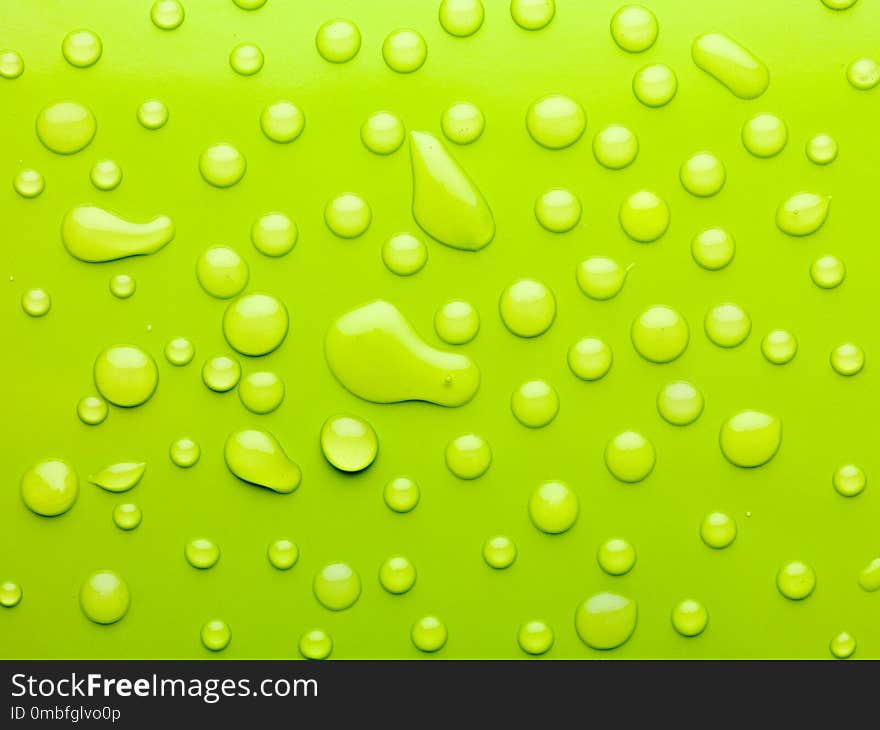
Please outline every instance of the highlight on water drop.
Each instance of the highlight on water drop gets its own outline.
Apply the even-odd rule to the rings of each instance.
[[[457,102],[448,107],[443,113],[441,120],[441,128],[447,139],[456,144],[465,145],[475,142],[482,134],[485,128],[485,119],[480,109],[470,102]]]
[[[651,108],[660,108],[669,103],[676,95],[678,84],[676,75],[670,67],[661,63],[645,66],[634,75],[632,82],[632,89],[635,96],[642,104]]]
[[[410,276],[421,270],[427,262],[428,251],[426,246],[422,240],[411,234],[403,232],[395,234],[388,238],[382,247],[382,260],[388,270],[399,276]]]
[[[358,53],[361,45],[361,37],[359,29],[353,22],[343,19],[336,19],[325,22],[318,30],[315,41],[318,52],[326,60],[336,64],[348,62]]]
[[[363,471],[375,461],[379,447],[377,435],[371,425],[363,419],[355,416],[333,416],[325,421],[321,431],[320,441],[323,455],[331,465],[341,471],[351,473]]]
[[[624,5],[613,14],[611,21],[611,35],[615,42],[621,49],[630,53],[639,53],[645,51],[655,43],[658,33],[658,25],[656,17],[652,11],[641,5]]]
[[[499,306],[501,318],[504,324],[511,333],[520,337],[529,338],[536,337],[547,331],[554,321],[556,314],[556,300],[551,290],[543,283],[533,279],[526,278],[517,280],[506,288],[501,297]]]
[[[450,472],[460,479],[471,480],[479,478],[488,470],[492,460],[492,453],[488,443],[480,436],[474,433],[468,433],[455,438],[448,443],[445,452],[445,462]]]
[[[537,529],[548,534],[560,534],[570,529],[576,521],[579,513],[579,501],[575,492],[564,482],[557,480],[550,480],[538,485],[532,493],[528,503],[528,512],[530,520]]]
[[[556,9],[554,0],[511,0],[510,5],[511,17],[517,25],[525,30],[534,31],[539,30],[547,26],[554,17]]]
[[[282,144],[287,144],[298,138],[303,131],[305,124],[305,117],[302,111],[292,102],[285,100],[280,100],[268,104],[263,110],[260,117],[260,126],[264,134],[270,141]]]
[[[652,443],[640,433],[629,430],[620,433],[611,439],[606,446],[604,456],[606,466],[611,474],[620,481],[628,483],[635,483],[644,480],[651,472],[655,466],[656,458],[655,451]]]
[[[37,197],[42,193],[45,188],[45,181],[42,175],[39,171],[28,168],[19,171],[13,179],[13,187],[18,194],[23,197],[28,199]]]
[[[561,95],[550,95],[537,100],[530,105],[526,118],[527,130],[534,141],[544,147],[555,150],[562,149],[571,145],[580,139],[586,129],[586,113],[579,103],[567,96]]]
[[[691,253],[696,263],[705,269],[712,271],[720,270],[730,264],[735,254],[735,240],[726,230],[719,228],[710,228],[702,231],[693,238],[691,244]]]
[[[409,29],[404,29],[393,32],[386,37],[382,47],[382,55],[387,66],[395,72],[404,74],[411,73],[419,69],[425,62],[428,50],[427,45],[422,35],[415,30]]]
[[[86,68],[95,64],[101,57],[103,50],[103,45],[99,36],[87,28],[68,32],[62,43],[62,53],[67,62],[78,68]]]
[[[514,416],[521,424],[529,428],[541,428],[546,426],[554,420],[559,410],[559,398],[555,389],[544,380],[532,380],[524,383],[515,390],[511,398],[511,409]]]
[[[567,355],[567,361],[570,369],[575,376],[586,381],[594,381],[603,378],[610,369],[613,361],[613,354],[607,343],[596,337],[586,337],[572,344],[569,348]]]
[[[833,349],[831,353],[830,360],[832,367],[838,374],[846,376],[852,376],[857,374],[864,368],[865,362],[865,354],[861,347],[854,343],[848,342],[840,345]]]
[[[380,111],[372,114],[367,118],[361,127],[360,134],[362,142],[367,149],[376,154],[383,155],[388,155],[398,150],[401,146],[405,138],[405,127],[399,117],[390,112]]]
[[[751,331],[751,320],[747,313],[738,305],[731,303],[723,303],[712,308],[707,312],[704,322],[704,327],[707,337],[715,344],[721,347],[728,348],[737,347],[746,340]]]
[[[773,113],[759,113],[745,122],[742,128],[741,137],[744,147],[753,155],[760,158],[767,158],[775,156],[785,147],[788,137],[787,128],[783,120]]]
[[[670,213],[667,204],[655,193],[648,191],[639,191],[629,196],[621,205],[619,211],[619,221],[622,228],[627,235],[635,241],[645,243],[656,241],[666,232],[670,222]]]
[[[581,218],[582,208],[581,203],[577,196],[567,189],[557,188],[548,191],[538,197],[534,207],[536,219],[543,228],[554,233],[563,233],[569,231],[575,227]]]

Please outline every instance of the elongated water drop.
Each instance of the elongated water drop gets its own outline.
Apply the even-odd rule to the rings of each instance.
[[[87,262],[105,262],[132,256],[156,253],[172,240],[175,234],[175,226],[169,217],[161,215],[146,223],[137,223],[127,220],[96,206],[81,205],[74,208],[67,213],[62,223],[62,241],[68,252],[77,259]]]
[[[449,154],[438,139],[426,132],[411,131],[410,135],[413,185],[412,213],[415,220],[426,233],[442,243],[454,248],[473,251],[481,249],[490,243],[495,233],[495,224],[492,212],[482,194],[460,166]]]
[[[267,488],[279,493],[291,493],[299,486],[301,479],[301,471],[298,465],[287,456],[277,439],[268,432],[252,429],[236,431],[227,438],[224,450],[224,456],[227,467],[238,478],[249,483]]]
[[[802,192],[791,196],[779,205],[776,215],[776,223],[779,229],[788,235],[797,236],[804,236],[814,233],[823,225],[827,217],[831,198],[812,193]]]
[[[699,36],[694,42],[692,48],[692,57],[696,65],[729,89],[735,95],[743,99],[753,99],[763,95],[769,84],[769,72],[766,66],[748,50],[730,37],[722,33],[710,33]]]
[[[145,471],[147,465],[143,462],[121,462],[107,466],[88,478],[89,482],[111,492],[125,492],[137,485]]]
[[[340,317],[329,329],[325,339],[325,355],[331,371],[344,387],[362,399],[379,403],[391,403],[412,400],[420,400],[446,406],[461,406],[472,398],[479,387],[480,375],[477,366],[465,355],[440,351],[429,346],[420,338],[398,309],[386,301],[378,300],[350,311]]]

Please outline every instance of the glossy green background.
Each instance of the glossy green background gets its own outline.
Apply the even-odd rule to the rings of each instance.
[[[859,93],[845,82],[845,65],[858,56],[876,54],[880,4],[865,0],[838,14],[815,0],[648,2],[660,21],[659,41],[644,54],[627,55],[612,42],[607,25],[619,2],[560,0],[552,25],[534,34],[516,27],[503,0],[486,0],[486,22],[475,36],[458,40],[442,31],[435,0],[298,3],[273,0],[250,14],[227,0],[185,0],[186,21],[171,33],[150,24],[150,2],[1,0],[0,45],[22,53],[27,71],[15,81],[0,80],[0,176],[8,182],[21,167],[35,167],[46,177],[46,192],[30,201],[1,185],[0,330],[3,334],[3,437],[0,443],[0,580],[16,579],[26,594],[19,607],[0,611],[0,657],[205,657],[198,630],[209,617],[225,618],[234,636],[223,657],[296,657],[298,637],[319,626],[334,637],[334,657],[416,657],[409,626],[426,612],[442,616],[450,633],[440,658],[519,657],[515,631],[524,620],[541,617],[557,632],[549,657],[825,657],[833,635],[845,629],[858,639],[857,657],[879,657],[878,600],[858,587],[857,572],[877,554],[877,394],[872,358],[880,349],[876,320],[879,89]],[[363,403],[337,384],[323,361],[322,336],[335,315],[378,296],[394,302],[431,345],[433,312],[451,297],[468,299],[483,318],[479,337],[461,348],[479,363],[484,379],[477,397],[463,408]],[[460,252],[430,241],[426,269],[405,280],[382,266],[380,248],[390,233],[419,230],[411,218],[408,150],[380,159],[361,146],[359,126],[374,110],[393,110],[409,128],[439,133],[440,113],[458,99],[473,101],[487,117],[480,141],[451,151],[479,185],[497,218],[496,240],[479,254]],[[236,395],[208,392],[198,374],[206,357],[229,352],[219,326],[225,303],[203,294],[193,273],[198,254],[214,243],[231,245],[249,261],[252,288],[282,297],[291,314],[291,332],[280,350],[262,359],[242,358],[244,371],[275,369],[288,385],[283,407],[267,417],[247,413]],[[157,255],[99,265],[78,262],[60,244],[59,221],[73,205],[91,202],[138,221],[166,213],[177,223],[177,238]],[[123,341],[143,346],[160,362],[159,390],[143,408],[113,410],[103,426],[85,427],[74,414],[77,399],[92,392],[91,363],[103,348]],[[272,431],[304,471],[299,491],[286,497],[238,482],[223,465],[222,444],[229,431],[253,425]],[[771,88],[757,101],[742,102],[692,64],[689,47],[696,34],[724,30],[754,51],[771,68]],[[721,421],[748,406],[780,415],[784,444],[771,464],[750,472],[729,465],[716,446]],[[608,654],[587,649],[573,631],[577,603],[601,590],[618,591],[639,601],[639,624],[629,643]],[[71,460],[81,477],[80,501],[62,518],[40,519],[22,506],[17,482],[28,465],[55,455]],[[380,455],[371,469],[354,477],[336,472],[322,459],[317,436],[325,418],[342,411],[368,418],[380,437]],[[628,325],[642,309],[657,302],[678,308],[691,325],[691,344],[682,358],[664,367],[647,363],[631,349]],[[502,289],[520,275],[542,279],[558,297],[558,320],[544,336],[526,341],[506,332],[496,311]],[[530,101],[553,91],[574,96],[588,111],[588,133],[566,151],[545,151],[528,138],[523,119]],[[41,147],[33,123],[44,104],[67,98],[86,104],[98,119],[98,136],[84,152],[63,158]],[[84,577],[100,567],[119,570],[133,592],[130,613],[116,626],[99,627],[82,616],[75,596]],[[526,499],[539,481],[566,479],[580,496],[581,518],[564,536],[541,535],[527,520]],[[656,191],[671,205],[672,225],[660,242],[644,245],[628,241],[616,222],[619,202],[642,187]],[[643,484],[618,484],[603,467],[606,440],[627,427],[646,433],[657,449],[657,468]],[[834,196],[827,225],[805,240],[783,236],[773,223],[777,203],[802,189]],[[532,432],[513,420],[508,401],[515,386],[539,376],[558,389],[562,410],[550,427]],[[310,581],[323,564],[347,560],[363,577],[363,596],[351,610],[332,614],[313,598]],[[608,302],[588,301],[575,284],[575,265],[594,253],[635,264],[620,296]],[[446,441],[469,430],[483,434],[495,451],[492,469],[475,483],[454,479],[442,462]],[[344,190],[363,194],[373,209],[373,224],[359,240],[337,240],[322,223],[324,202]],[[263,258],[248,241],[251,222],[271,209],[288,212],[300,226],[300,242],[285,259]],[[547,234],[533,218],[534,198],[555,186],[569,187],[584,201],[583,221],[568,235]],[[754,327],[746,344],[728,352],[709,343],[701,328],[707,308],[729,299],[749,311]],[[680,377],[704,390],[706,409],[695,425],[679,429],[661,421],[654,403],[660,386]],[[615,173],[597,165],[589,148],[594,132],[614,121],[636,130],[642,150],[632,167]],[[761,110],[780,114],[790,129],[787,149],[771,161],[752,158],[740,144],[740,125]],[[213,189],[198,176],[197,155],[218,140],[234,143],[249,161],[243,182],[228,190]],[[694,199],[677,182],[681,161],[706,148],[727,165],[728,185],[714,200]],[[363,48],[348,65],[331,66],[313,48],[316,27],[335,16],[352,18],[362,30]],[[567,346],[587,334],[605,338],[615,351],[614,367],[602,382],[582,383],[566,367]],[[406,77],[384,67],[380,43],[399,26],[419,29],[430,48],[424,68]],[[653,61],[668,63],[679,77],[679,94],[665,109],[644,108],[630,92],[632,73]],[[689,241],[702,227],[726,226],[738,241],[735,261],[721,272],[704,272],[690,258]],[[259,130],[261,108],[279,98],[291,99],[306,112],[306,132],[290,146],[272,144]],[[88,473],[121,460],[146,460],[147,475],[131,493],[114,496],[86,483]],[[816,568],[818,589],[804,602],[788,602],[774,588],[775,571],[794,558]],[[89,70],[69,67],[59,49],[66,32],[90,28],[104,40],[104,57]],[[638,549],[637,567],[624,578],[605,576],[594,559],[601,542],[624,536]],[[377,584],[380,562],[398,552],[415,562],[419,579],[410,594],[393,597]],[[706,603],[711,623],[699,639],[680,638],[669,623],[672,606],[688,596]],[[699,539],[699,521],[716,508],[735,516],[740,536],[728,550],[711,551]],[[409,515],[394,514],[381,501],[384,482],[404,473],[422,485],[422,503]],[[793,330],[801,345],[794,362],[778,368],[761,357],[760,338],[776,326]],[[848,278],[838,290],[820,291],[808,278],[813,257],[832,252],[847,262]],[[865,348],[869,365],[855,378],[840,377],[827,364],[831,348],[850,339]],[[510,570],[494,572],[481,559],[482,542],[500,532],[516,540],[520,557]],[[870,485],[861,496],[846,500],[831,488],[832,471],[850,460],[866,469]],[[216,568],[200,573],[183,560],[184,542],[201,535],[215,539],[223,554]],[[240,78],[228,67],[228,51],[241,41],[258,43],[267,59],[259,75]],[[299,543],[301,561],[289,572],[274,571],[264,556],[268,542],[286,535]],[[825,169],[808,162],[803,145],[820,130],[839,140],[840,158]],[[108,156],[123,166],[124,180],[115,192],[98,192],[88,181],[92,163]],[[187,434],[202,444],[202,459],[193,470],[178,470],[166,456],[171,441]],[[136,123],[136,107],[151,96],[164,100],[172,114],[166,127],[151,133]],[[196,359],[180,370],[163,360],[162,345],[179,334],[196,342]],[[33,285],[53,295],[53,310],[40,321],[23,315],[18,298]],[[130,534],[111,522],[112,507],[123,500],[140,504],[145,520]],[[138,293],[125,302],[107,290],[111,274],[134,275]]]

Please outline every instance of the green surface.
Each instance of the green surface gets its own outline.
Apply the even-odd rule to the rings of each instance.
[[[425,614],[442,618],[449,639],[436,658],[525,657],[516,636],[525,621],[544,620],[556,633],[549,657],[830,657],[829,641],[844,629],[857,639],[856,658],[880,658],[879,595],[859,588],[858,574],[877,554],[878,395],[872,358],[880,349],[876,317],[880,89],[857,91],[846,80],[847,63],[879,52],[880,3],[865,0],[837,13],[816,0],[770,2],[649,0],[660,26],[658,41],[644,53],[628,54],[614,44],[608,26],[618,2],[561,0],[548,27],[531,33],[514,24],[506,1],[486,0],[485,24],[471,38],[457,39],[441,29],[434,0],[297,3],[274,0],[248,13],[227,0],[184,0],[187,18],[177,30],[161,31],[150,22],[150,2],[0,0],[0,46],[21,52],[26,70],[15,80],[0,79],[0,178],[8,181],[28,166],[44,174],[46,191],[30,201],[1,185],[0,327],[3,337],[3,432],[0,444],[0,581],[15,580],[24,590],[19,606],[0,609],[0,657],[297,657],[300,635],[316,627],[331,634],[334,658],[417,657],[410,629]],[[430,346],[467,354],[483,374],[477,397],[458,409],[424,403],[372,404],[351,395],[330,374],[323,353],[324,334],[339,315],[378,297],[393,302]],[[485,133],[470,146],[445,145],[484,195],[496,219],[495,239],[478,253],[456,250],[429,239],[412,220],[409,144],[383,158],[364,148],[359,128],[371,113],[384,109],[442,140],[441,114],[456,101],[471,101],[485,114]],[[287,386],[282,407],[266,416],[247,412],[235,392],[213,393],[200,379],[205,360],[231,351],[220,328],[226,303],[203,292],[194,273],[199,256],[211,245],[232,246],[250,266],[249,290],[281,298],[290,313],[290,332],[280,349],[262,358],[239,357],[244,372],[274,370]],[[176,224],[175,240],[153,255],[100,264],[78,262],[61,245],[64,214],[85,203],[142,223],[165,214]],[[112,409],[102,425],[86,426],[75,415],[78,399],[94,393],[92,365],[104,348],[125,342],[145,348],[159,364],[159,389],[143,407]],[[302,469],[302,484],[290,495],[240,483],[223,464],[226,436],[247,427],[270,431]],[[746,45],[771,70],[768,91],[745,102],[694,65],[689,52],[694,37],[720,30]],[[748,407],[782,419],[782,446],[769,464],[752,470],[732,466],[717,446],[722,421]],[[575,609],[588,597],[609,590],[638,603],[638,623],[630,640],[610,653],[587,648],[575,633]],[[25,469],[51,457],[66,459],[79,473],[80,498],[67,514],[45,519],[27,511],[18,490]],[[338,413],[364,417],[379,436],[378,459],[362,474],[336,472],[322,456],[318,440],[324,420]],[[556,294],[557,320],[534,340],[512,336],[498,317],[500,293],[520,276],[542,280]],[[676,308],[690,324],[690,346],[671,364],[651,364],[633,350],[629,333],[633,319],[654,303]],[[587,132],[566,150],[542,149],[525,130],[529,104],[552,92],[569,95],[587,110]],[[84,151],[63,157],[44,148],[34,132],[37,115],[47,104],[67,98],[87,106],[97,119],[97,135]],[[538,483],[564,479],[580,498],[579,520],[563,535],[542,534],[528,521],[527,502]],[[98,626],[80,612],[79,590],[93,571],[119,572],[131,591],[131,609],[117,624]],[[646,435],[656,449],[656,468],[642,483],[618,483],[602,462],[607,441],[628,428]],[[619,228],[618,207],[641,188],[655,191],[671,208],[671,225],[658,242],[635,244]],[[778,204],[801,190],[834,196],[828,221],[811,237],[789,238],[774,225]],[[527,429],[511,415],[510,396],[524,382],[538,377],[558,390],[560,413],[547,428]],[[607,301],[588,300],[575,283],[577,264],[592,254],[634,264],[619,295]],[[315,600],[312,579],[325,565],[344,560],[359,573],[363,592],[352,609],[332,613]],[[674,378],[694,382],[706,397],[703,414],[688,427],[670,426],[657,414],[657,391]],[[326,201],[350,190],[370,203],[373,223],[359,239],[337,239],[323,222]],[[249,240],[252,222],[276,209],[290,215],[300,228],[297,246],[281,259],[260,255]],[[454,297],[473,303],[482,320],[478,336],[460,348],[443,344],[432,331],[435,311]],[[535,221],[534,200],[553,187],[567,187],[583,201],[582,221],[569,233],[551,234]],[[693,198],[678,181],[681,163],[702,149],[712,151],[727,167],[726,187],[712,199]],[[702,328],[707,310],[728,300],[743,307],[753,322],[746,343],[729,351],[709,342]],[[448,441],[473,431],[493,448],[490,470],[474,481],[457,480],[443,462]],[[315,52],[315,30],[333,17],[351,18],[362,32],[361,51],[348,63],[331,65]],[[641,148],[634,164],[617,172],[600,167],[591,151],[592,136],[611,122],[635,131]],[[248,160],[243,180],[227,190],[209,186],[198,173],[200,153],[218,141],[233,144]],[[778,156],[762,160],[747,153],[739,134],[744,121],[765,110],[783,118],[789,142]],[[417,28],[428,44],[427,62],[410,76],[394,73],[383,62],[382,41],[397,28]],[[604,338],[615,352],[610,373],[596,382],[580,381],[567,368],[567,348],[586,335]],[[659,110],[642,106],[631,91],[632,74],[649,63],[667,63],[678,75],[678,95]],[[414,277],[396,277],[382,264],[382,244],[401,230],[427,241],[429,261]],[[734,261],[721,271],[705,271],[691,259],[690,239],[709,226],[723,226],[737,239]],[[305,113],[305,132],[290,145],[274,144],[260,132],[260,112],[278,98],[291,100]],[[146,474],[133,490],[117,496],[86,482],[109,463],[146,461]],[[91,68],[75,68],[61,56],[62,39],[77,28],[89,28],[103,40],[103,57]],[[775,588],[778,568],[797,559],[816,570],[816,590],[804,601],[788,601]],[[600,545],[617,536],[634,545],[638,562],[621,578],[604,574],[595,558]],[[700,522],[715,509],[735,517],[739,535],[729,548],[712,551],[700,539]],[[412,591],[394,596],[379,585],[379,567],[395,554],[408,557],[418,572]],[[396,514],[381,499],[385,482],[404,474],[419,482],[422,497],[413,512]],[[691,597],[707,608],[710,622],[700,637],[684,638],[672,627],[672,608]],[[800,346],[791,363],[774,366],[761,355],[760,339],[775,327],[793,331]],[[868,363],[860,374],[843,378],[828,365],[831,349],[849,340],[863,347]],[[829,252],[846,262],[845,283],[826,291],[810,282],[810,263]],[[868,489],[849,500],[832,489],[832,472],[850,461],[868,473]],[[499,533],[517,543],[517,562],[503,571],[486,566],[482,544]],[[266,63],[253,77],[230,69],[229,52],[242,41],[260,46]],[[222,550],[216,567],[197,571],[183,557],[187,542],[207,536]],[[840,156],[824,168],[806,158],[805,144],[820,131],[837,139]],[[230,625],[233,640],[219,655],[201,646],[200,628],[215,617]],[[109,193],[92,186],[89,170],[106,157],[122,166],[123,182]],[[274,569],[265,554],[279,537],[295,541],[301,557],[290,571]],[[140,103],[161,98],[171,112],[166,126],[151,132],[136,120]],[[172,464],[168,447],[184,435],[199,443],[202,457],[190,470]],[[21,294],[37,285],[51,294],[52,309],[38,320],[21,311]],[[162,355],[166,342],[182,334],[196,345],[192,363],[174,368]],[[140,505],[144,522],[128,533],[114,526],[112,511],[122,501]],[[137,292],[125,301],[110,295],[109,278],[124,273],[136,278]]]

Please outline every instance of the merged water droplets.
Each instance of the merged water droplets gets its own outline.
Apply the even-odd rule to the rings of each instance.
[[[316,598],[325,608],[335,611],[344,610],[351,607],[359,598],[361,591],[361,582],[359,576],[346,562],[336,562],[324,566],[315,576],[313,583],[313,590]]]
[[[609,169],[616,170],[623,169],[632,163],[638,154],[639,148],[638,138],[630,129],[621,125],[616,124],[605,127],[596,134],[593,141],[593,152],[596,159],[600,164]]]
[[[439,12],[439,21],[444,30],[455,37],[466,37],[474,34],[482,25],[485,13],[482,0],[441,0]]]
[[[795,194],[781,203],[777,209],[776,216],[777,227],[783,232],[792,236],[804,236],[812,234],[822,226],[827,218],[830,201],[830,197],[804,192]]]
[[[103,45],[99,36],[92,31],[87,29],[72,31],[66,35],[62,43],[62,53],[66,61],[76,68],[86,68],[95,64],[101,57],[103,50]]]
[[[488,443],[480,436],[474,433],[469,433],[457,437],[450,441],[445,449],[445,461],[450,472],[460,479],[471,480],[479,478],[488,470],[492,460],[492,453]]]
[[[252,356],[261,356],[269,353],[278,348],[287,336],[289,325],[289,316],[285,305],[273,296],[261,293],[250,293],[242,296],[231,303],[224,313],[222,326],[224,336],[231,347],[241,354]]]
[[[639,5],[625,5],[617,10],[611,18],[611,35],[615,42],[622,50],[632,53],[639,53],[645,51],[655,43],[658,33],[658,24],[655,15],[646,7]]]
[[[199,170],[204,180],[213,186],[220,188],[231,187],[240,181],[246,172],[246,160],[239,150],[230,144],[226,143],[219,143],[206,148],[199,157]]]
[[[248,76],[256,74],[262,69],[264,62],[264,57],[261,49],[256,45],[249,43],[243,43],[234,47],[230,53],[229,59],[229,63],[232,70],[241,75]]]
[[[555,0],[511,0],[510,5],[511,16],[517,25],[526,30],[532,31],[539,30],[547,26],[555,16]]]
[[[109,347],[100,354],[95,361],[93,371],[95,384],[101,396],[114,405],[126,407],[133,407],[145,403],[153,394],[158,384],[158,368],[153,357],[137,346],[124,344]]]
[[[380,155],[389,155],[400,148],[405,138],[405,128],[400,118],[390,112],[384,111],[372,113],[361,126],[360,135],[364,146],[370,151]]]
[[[355,416],[333,416],[325,421],[321,431],[320,442],[324,456],[331,465],[341,471],[350,473],[363,471],[373,463],[377,455],[379,446],[376,434],[371,425],[363,419]]]
[[[286,213],[272,212],[262,216],[255,221],[251,229],[251,239],[254,246],[261,254],[271,257],[281,257],[290,252],[296,244],[298,237],[298,229],[296,224]]]
[[[79,594],[79,601],[81,609],[86,617],[96,623],[105,625],[114,623],[122,619],[129,609],[131,598],[128,586],[119,574],[110,570],[100,570],[89,576],[81,587]]]
[[[611,439],[606,446],[604,456],[606,466],[611,474],[620,481],[628,483],[634,483],[644,480],[653,470],[656,460],[655,451],[651,442],[640,433],[629,430],[620,433]]]
[[[567,96],[561,95],[550,95],[537,100],[530,105],[526,118],[527,130],[535,142],[549,149],[557,150],[570,146],[580,139],[586,128],[586,113],[579,103]]]
[[[648,361],[656,363],[666,363],[677,359],[687,347],[689,339],[689,327],[683,317],[672,308],[660,304],[649,308],[633,321],[631,328],[631,339],[634,347],[639,354]]]
[[[423,241],[408,233],[398,233],[388,238],[382,248],[382,260],[389,271],[400,276],[410,276],[421,270],[427,262],[428,254],[427,248]]]
[[[185,16],[185,11],[183,5],[177,0],[156,0],[151,9],[151,20],[156,27],[163,30],[172,30],[177,28],[183,23]]]
[[[646,106],[653,108],[658,108],[664,106],[670,102],[676,94],[678,86],[677,78],[673,70],[665,64],[652,64],[641,69],[634,75],[632,83],[633,93],[640,102]]]
[[[385,62],[390,69],[399,73],[411,73],[421,68],[427,57],[427,46],[423,37],[417,31],[410,29],[394,31],[386,37],[382,47],[382,55]]]
[[[260,121],[261,130],[268,139],[279,144],[290,143],[299,137],[305,127],[305,117],[302,111],[292,102],[284,100],[280,100],[267,105],[261,114]]]
[[[615,593],[603,592],[590,597],[577,607],[575,615],[575,627],[578,635],[585,644],[594,649],[605,650],[613,649],[625,643],[635,630],[637,618],[637,606],[635,601]]]
[[[243,481],[284,494],[292,493],[301,483],[301,471],[298,465],[288,457],[281,445],[273,435],[264,431],[253,429],[245,429],[233,433],[227,438],[224,449],[224,460],[231,473]]]
[[[175,234],[175,226],[171,219],[163,214],[146,223],[135,223],[96,206],[76,206],[64,216],[61,229],[62,241],[69,254],[85,262],[104,262],[132,256],[152,254],[160,250],[172,240]]]
[[[315,41],[318,52],[324,59],[333,63],[344,63],[351,60],[358,53],[361,43],[361,37],[359,29],[353,22],[343,19],[336,19],[325,22],[318,30]]]
[[[26,506],[36,514],[49,517],[58,516],[68,511],[74,504],[79,493],[78,478],[72,466],[61,459],[50,459],[38,463],[29,468],[22,477],[20,487],[21,498]]]
[[[548,191],[540,196],[535,203],[535,216],[542,227],[553,233],[564,233],[575,227],[581,218],[582,207],[579,198],[567,189],[556,188]]]
[[[21,301],[22,310],[31,317],[36,318],[45,316],[49,311],[51,307],[51,297],[43,288],[34,288],[26,291],[22,294]]]
[[[695,39],[691,50],[694,63],[700,68],[725,86],[734,94],[743,99],[753,99],[764,94],[769,84],[769,72],[766,66],[753,54],[739,43],[723,33],[708,33]]]
[[[772,459],[780,447],[782,436],[782,424],[778,418],[763,412],[752,410],[744,410],[727,419],[722,425],[719,440],[721,450],[725,457],[734,465],[748,468],[761,466]]]
[[[670,213],[667,204],[655,193],[648,191],[639,191],[629,196],[621,205],[619,211],[619,222],[624,232],[635,241],[645,243],[652,242],[660,238],[666,231],[670,222]]]
[[[45,181],[42,175],[39,171],[30,168],[21,170],[17,173],[13,180],[13,187],[18,194],[25,198],[34,198],[39,196],[45,188]]]
[[[551,480],[538,485],[531,494],[528,504],[528,514],[534,526],[539,530],[548,534],[560,534],[570,529],[576,521],[579,513],[579,501],[575,492],[564,482],[557,480]]]
[[[37,117],[36,130],[38,137],[45,147],[55,153],[67,155],[79,152],[90,144],[95,135],[97,127],[95,118],[91,111],[78,102],[64,101],[52,104],[44,108]]]
[[[760,113],[746,121],[742,129],[741,136],[744,147],[756,157],[765,158],[773,157],[782,151],[787,141],[788,135],[787,128],[783,120],[771,113]]]
[[[504,324],[511,333],[520,337],[529,338],[536,337],[547,331],[554,321],[556,314],[556,300],[551,290],[541,282],[533,279],[519,279],[506,288],[501,297],[499,307],[501,318]]]

